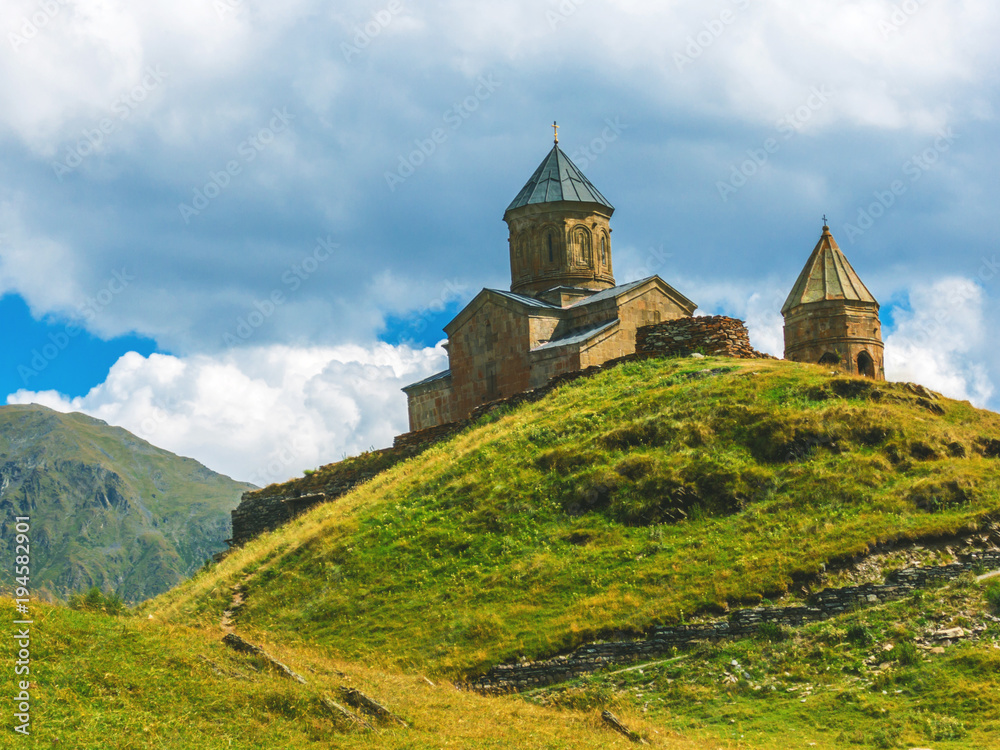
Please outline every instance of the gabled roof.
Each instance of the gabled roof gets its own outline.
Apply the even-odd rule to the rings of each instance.
[[[531,350],[533,352],[544,351],[556,348],[583,343],[619,323],[619,319],[608,320],[584,329],[571,332],[560,338],[554,339],[538,346]]]
[[[839,300],[859,302],[878,305],[877,301],[865,286],[846,258],[833,237],[828,226],[824,226],[822,236],[810,256],[781,309],[782,315],[799,305],[832,300]]]
[[[559,306],[540,299],[510,291],[486,288],[482,292],[490,292],[515,301],[529,307],[552,309],[556,310],[561,309]]]
[[[420,381],[408,385],[401,389],[405,392],[411,389],[445,379],[451,377],[451,370],[449,369],[432,375]]]
[[[530,296],[504,290],[484,288],[443,328],[449,337],[459,322],[467,319],[472,312],[477,309],[491,297],[500,297],[511,301],[525,308],[536,310],[537,314],[570,315],[572,310],[599,303],[625,295],[643,285],[653,282],[657,283],[670,298],[690,315],[698,306],[656,275],[600,291],[565,308]]]
[[[602,290],[592,295],[573,304],[569,307],[581,307],[602,302],[608,299],[614,298],[631,290],[649,281],[655,277],[647,277],[642,279]]]
[[[605,206],[613,211],[613,207],[558,146],[555,145],[508,207],[507,211],[527,205],[565,201],[571,201],[595,203]]]

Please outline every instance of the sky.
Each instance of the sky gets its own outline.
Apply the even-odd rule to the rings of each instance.
[[[0,398],[90,414],[235,478],[263,485],[391,441],[408,427],[401,387],[447,367],[441,327],[483,287],[510,287],[504,210],[551,148],[554,119],[563,149],[614,206],[612,250],[618,283],[657,274],[699,305],[698,314],[727,314],[746,320],[755,347],[782,354],[781,304],[820,235],[824,215],[849,260],[881,304],[887,378],[915,382],[986,408],[1000,410],[1000,353],[988,326],[1000,316],[1000,260],[992,222],[1000,193],[1000,130],[997,126],[1000,6],[986,0],[845,0],[805,3],[788,0],[506,0],[477,4],[447,0],[332,3],[315,0],[80,0],[3,0],[0,17]]]

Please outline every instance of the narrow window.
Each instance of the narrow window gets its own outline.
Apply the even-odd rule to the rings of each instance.
[[[554,263],[553,238],[550,233],[548,236],[548,259],[549,263]]]

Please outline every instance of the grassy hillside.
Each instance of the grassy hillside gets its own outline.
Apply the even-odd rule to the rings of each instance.
[[[41,605],[33,606],[31,695],[33,746],[114,749],[265,748],[425,748],[625,748],[632,744],[600,724],[600,711],[610,710],[656,747],[678,750],[757,750],[932,747],[936,750],[968,750],[993,747],[1000,728],[1000,617],[981,625],[990,606],[1000,614],[1000,589],[967,579],[893,603],[857,612],[794,632],[699,647],[673,658],[632,666],[521,696],[487,698],[426,681],[422,675],[382,671],[328,656],[319,648],[285,646],[279,639],[262,641],[269,652],[307,678],[304,686],[282,677],[257,658],[239,655],[221,645],[219,628],[185,627],[139,617],[115,617]],[[321,702],[324,697],[337,699],[341,687],[357,688],[386,705],[410,725],[405,729],[376,724],[373,731],[359,731],[331,713]],[[912,645],[926,631],[956,625],[978,634],[978,640],[927,649]],[[9,637],[0,644],[0,658],[13,664],[15,647]]]
[[[222,645],[220,630],[181,627],[139,617],[116,617],[36,604],[32,611],[31,738],[11,738],[10,718],[0,745],[111,750],[176,750],[331,747],[424,750],[443,748],[530,748],[595,750],[630,747],[630,743],[602,727],[595,710],[552,709],[517,701],[497,701],[428,682],[420,676],[378,672],[353,663],[328,658],[314,650],[265,642],[269,652],[307,677],[303,686],[272,672],[261,660],[240,655]],[[357,688],[389,706],[410,725],[407,729],[376,726],[374,731],[358,731],[331,713],[320,700],[325,697],[337,698],[339,687]],[[717,746],[702,739],[664,735],[663,747],[679,750],[708,750]],[[659,730],[628,709],[620,715],[633,726],[655,737]],[[10,665],[14,659],[12,639],[4,638],[0,647],[0,658]],[[12,601],[2,600],[4,611],[12,609]]]
[[[32,517],[32,588],[61,597],[94,586],[117,593],[130,602],[154,596],[190,575],[214,553],[224,549],[229,530],[229,512],[249,486],[216,473],[193,460],[157,448],[122,429],[78,413],[62,414],[37,405],[0,407],[0,538],[8,559],[13,559],[14,534],[10,533],[14,516]],[[0,584],[10,584],[12,569],[0,566]]]
[[[883,384],[835,375],[820,367],[781,362],[710,359],[635,362],[561,388],[543,401],[489,417],[476,427],[387,472],[361,488],[258,540],[155,601],[145,611],[172,622],[212,625],[229,603],[232,585],[241,585],[246,599],[236,618],[238,630],[301,646],[316,645],[337,658],[452,677],[480,672],[498,662],[551,655],[604,635],[641,632],[653,625],[724,611],[729,605],[779,596],[816,576],[831,562],[884,541],[917,539],[965,530],[1000,509],[1000,416],[900,384]]]

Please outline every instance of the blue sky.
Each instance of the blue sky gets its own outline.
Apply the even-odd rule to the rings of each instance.
[[[472,5],[438,0],[423,3],[220,0],[92,4],[12,0],[0,7],[0,389],[9,403],[35,402],[91,414],[236,477],[264,484],[372,446],[386,445],[407,426],[402,386],[446,366],[439,328],[482,287],[509,287],[504,209],[551,147],[551,121],[560,123],[560,145],[617,209],[612,221],[615,273],[620,283],[655,272],[709,312],[745,318],[757,347],[781,354],[781,304],[818,237],[824,214],[849,259],[884,308],[887,373],[996,410],[1000,357],[988,335],[1000,298],[993,214],[998,201],[998,7],[983,0],[795,3],[790,0],[649,1],[547,0]],[[81,332],[26,383],[24,368],[69,326]]]

